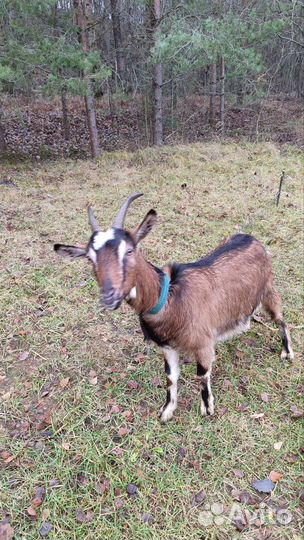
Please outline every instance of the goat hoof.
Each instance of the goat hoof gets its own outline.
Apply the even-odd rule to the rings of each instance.
[[[289,352],[288,352],[284,349],[283,349],[280,356],[282,360],[283,359],[288,359],[293,360],[294,358],[294,354],[291,348]]]
[[[167,408],[161,410],[160,413],[160,421],[163,423],[165,423],[171,419],[172,419],[173,415],[173,411],[174,412],[171,408],[167,407]]]
[[[207,416],[208,413],[206,408],[204,404],[205,403],[201,403],[200,412],[201,412],[201,416]]]
[[[208,407],[208,409],[207,410],[205,406],[202,402],[200,412],[201,410],[201,416],[210,416],[214,415],[214,406],[212,405]]]

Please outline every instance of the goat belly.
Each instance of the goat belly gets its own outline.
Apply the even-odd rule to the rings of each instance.
[[[243,319],[235,322],[235,324],[223,330],[218,330],[216,338],[217,341],[225,341],[241,334],[244,332],[248,331],[250,328],[251,317],[246,317]]]

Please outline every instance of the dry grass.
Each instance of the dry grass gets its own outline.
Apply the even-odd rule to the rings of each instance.
[[[1,185],[1,340],[3,356],[0,374],[1,414],[0,418],[1,512],[9,515],[17,537],[36,540],[43,520],[54,525],[49,537],[57,540],[97,538],[164,539],[300,539],[300,474],[301,420],[294,419],[290,407],[299,403],[303,388],[301,354],[303,246],[301,232],[301,157],[297,148],[245,144],[197,145],[105,155],[97,162],[71,161],[1,166],[1,178],[13,181],[17,187]],[[218,348],[218,362],[214,371],[215,417],[207,420],[199,417],[199,396],[193,365],[183,365],[180,387],[180,405],[173,422],[161,427],[156,415],[165,395],[156,378],[162,378],[163,365],[158,350],[144,347],[135,315],[126,307],[118,313],[107,313],[98,307],[98,290],[85,263],[65,263],[52,252],[53,242],[82,243],[89,237],[85,207],[91,201],[103,226],[107,227],[126,194],[143,189],[145,198],[133,204],[127,223],[134,226],[151,206],[159,211],[159,226],[145,241],[144,251],[148,258],[160,266],[171,260],[191,261],[216,245],[223,237],[239,230],[257,235],[271,251],[278,285],[284,299],[286,317],[291,325],[296,358],[292,364],[280,361],[278,333],[258,324],[249,333]],[[267,477],[272,468],[284,474],[268,503],[289,509],[293,518],[289,525],[268,524],[247,526],[241,534],[227,518],[233,502],[232,488],[252,492],[252,480]],[[224,521],[204,528],[199,522],[199,514],[213,503],[224,503]],[[26,515],[37,486],[46,486],[46,499],[37,511],[38,518],[31,522]],[[287,176],[278,209],[274,203],[282,169]],[[203,489],[208,496],[200,509],[192,505],[192,496]],[[130,481],[138,486],[138,498],[132,498],[125,492]],[[92,513],[90,523],[79,522],[78,508]],[[101,494],[96,486],[108,478],[110,488]],[[120,427],[130,427],[128,435],[118,437]],[[153,523],[143,523],[146,512],[154,517]],[[135,391],[127,385],[130,379],[139,383]],[[269,394],[269,403],[261,401],[261,393]],[[251,414],[264,412],[264,417],[255,420]],[[234,471],[240,469],[245,475],[237,479]],[[283,442],[280,450],[273,449],[276,442]],[[57,488],[50,485],[52,479],[58,480]],[[117,499],[125,504],[117,510]],[[252,512],[254,507],[240,504]]]

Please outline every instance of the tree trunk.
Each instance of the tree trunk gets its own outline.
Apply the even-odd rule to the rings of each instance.
[[[124,80],[125,68],[125,61],[123,51],[123,43],[120,23],[120,19],[119,6],[118,7],[119,0],[110,0],[111,6],[111,11],[112,25],[114,41],[116,60],[117,67],[117,71],[121,84]]]
[[[216,78],[217,72],[216,65],[214,62],[210,67],[210,99],[209,118],[210,124],[213,128],[215,124],[215,109],[216,87]]]
[[[74,0],[74,7],[76,15],[76,21],[79,28],[79,38],[84,52],[87,53],[93,50],[93,46],[95,39],[92,21],[93,19],[93,0]],[[96,117],[93,92],[90,77],[88,74],[84,73],[83,78],[86,84],[85,106],[86,108],[87,120],[89,131],[91,151],[93,158],[98,157],[101,153],[99,138],[96,121]]]
[[[163,145],[163,98],[162,94],[163,78],[163,68],[161,63],[157,63],[154,67],[152,90],[153,94],[153,144],[157,146]],[[156,41],[156,37],[161,14],[161,9],[160,0],[150,0],[150,15],[151,49]]]
[[[4,125],[2,121],[3,115],[3,113],[0,105],[0,155],[5,154],[7,151],[6,134]]]
[[[61,93],[62,112],[63,128],[64,136],[65,140],[69,140],[70,138],[70,125],[68,111],[67,98],[67,94],[65,90],[62,90]]]
[[[224,136],[225,126],[225,61],[223,56],[221,56],[220,61],[220,119],[221,131],[221,135]]]

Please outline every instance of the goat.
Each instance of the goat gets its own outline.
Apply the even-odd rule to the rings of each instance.
[[[110,310],[116,310],[124,299],[138,313],[144,337],[153,341],[163,350],[167,380],[167,394],[166,401],[160,412],[161,422],[171,419],[177,406],[177,384],[179,376],[179,351],[194,356],[197,364],[197,374],[202,384],[200,409],[203,416],[214,414],[214,400],[211,388],[211,369],[215,359],[215,343],[237,335],[249,329],[251,318],[260,303],[280,328],[283,346],[281,358],[294,358],[290,337],[283,315],[280,296],[274,286],[271,260],[262,244],[255,237],[245,234],[235,234],[204,257],[193,263],[169,265],[161,269],[146,261],[138,246],[156,223],[157,215],[153,209],[148,212],[142,222],[132,231],[124,230],[124,221],[130,203],[143,194],[134,194],[127,199],[121,208],[111,228],[104,232],[99,226],[90,206],[88,212],[92,233],[86,248],[59,244],[54,244],[56,253],[70,258],[87,257],[92,261],[104,306]]]

